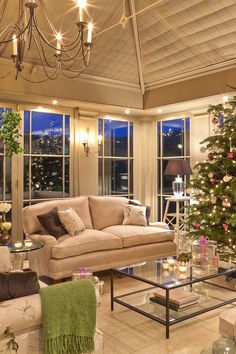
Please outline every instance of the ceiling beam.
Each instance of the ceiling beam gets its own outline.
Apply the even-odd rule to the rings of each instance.
[[[135,5],[135,0],[129,0],[130,10],[130,12],[132,17],[131,19],[133,31],[135,46],[136,55],[137,61],[138,71],[140,83],[141,91],[144,96],[145,90],[145,86],[143,73],[142,56],[141,51],[141,47],[139,35],[137,19],[136,16],[133,16],[136,12]]]

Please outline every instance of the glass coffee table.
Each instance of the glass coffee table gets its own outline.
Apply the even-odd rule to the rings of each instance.
[[[18,247],[15,246],[14,243],[8,246],[9,250],[10,250],[11,256],[12,270],[19,270],[23,269],[23,267],[26,256],[27,253],[30,252],[37,250],[43,247],[43,244],[40,243],[36,241],[31,241],[28,245],[26,244],[22,241],[20,246]]]
[[[193,317],[231,303],[236,302],[236,294],[235,290],[231,289],[222,282],[222,277],[229,279],[230,275],[236,271],[236,265],[232,264],[232,268],[219,270],[217,269],[209,269],[206,271],[200,268],[191,266],[186,273],[182,273],[177,269],[171,268],[167,271],[163,269],[163,262],[166,259],[159,259],[151,261],[146,261],[138,264],[128,265],[122,268],[115,268],[111,269],[111,310],[113,311],[115,302],[120,304],[166,326],[166,338],[169,338],[170,326]],[[134,282],[141,282],[146,285],[144,288],[131,292],[115,296],[114,291],[115,280],[115,275],[132,278]],[[198,295],[197,303],[185,308],[177,310],[173,308],[171,300],[173,298],[172,291],[181,287],[184,292],[191,296]],[[160,291],[164,292],[164,302],[162,299],[162,304],[157,303],[150,300],[155,295],[153,291]]]

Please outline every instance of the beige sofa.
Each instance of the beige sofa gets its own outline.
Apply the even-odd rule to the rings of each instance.
[[[128,264],[142,261],[146,259],[152,259],[158,256],[166,256],[175,254],[176,250],[173,232],[168,229],[167,225],[160,223],[155,223],[156,227],[150,226],[122,225],[123,219],[123,204],[128,203],[128,199],[123,197],[110,197],[83,196],[79,197],[43,202],[23,208],[23,225],[25,234],[33,240],[37,240],[44,244],[42,248],[29,254],[30,267],[38,272],[39,275],[45,275],[55,279],[59,279],[71,276],[73,271],[77,270],[81,267],[87,267],[91,271],[98,271],[122,266]],[[76,211],[85,224],[85,229],[77,236],[62,235],[58,240],[52,236],[46,235],[36,216],[45,213],[56,206],[60,209],[64,209],[70,206]]]

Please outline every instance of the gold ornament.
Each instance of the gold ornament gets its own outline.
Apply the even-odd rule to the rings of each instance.
[[[213,178],[213,173],[211,171],[208,175],[209,178]]]
[[[228,199],[224,199],[222,202],[223,207],[225,208],[229,208],[231,205],[230,201]]]

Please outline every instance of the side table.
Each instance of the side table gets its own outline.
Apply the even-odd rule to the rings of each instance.
[[[170,227],[171,225],[175,231],[176,235],[177,251],[177,257],[179,254],[180,245],[179,238],[180,233],[186,226],[185,219],[186,215],[185,210],[185,206],[190,204],[191,197],[186,196],[178,197],[174,196],[170,196],[165,198],[166,202],[166,206],[163,218],[163,222],[167,223]],[[169,212],[170,204],[170,202],[175,203],[176,211],[173,213]],[[180,202],[181,203],[184,202],[184,208],[181,208]]]
[[[15,247],[13,243],[11,246],[8,246],[11,254],[11,258],[12,268],[14,270],[19,270],[23,269],[23,266],[25,259],[27,253],[32,251],[37,250],[43,247],[43,244],[38,243],[40,242],[32,241],[32,244],[27,246],[22,241],[22,246],[20,247]]]

